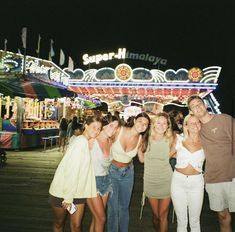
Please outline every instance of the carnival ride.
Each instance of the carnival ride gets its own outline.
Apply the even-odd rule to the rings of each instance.
[[[184,68],[181,68],[176,71],[172,69],[170,69],[163,71],[157,69],[135,68],[133,69],[128,65],[124,63],[118,65],[115,69],[108,67],[98,69],[91,69],[84,71],[81,69],[77,69],[73,71],[63,70],[70,75],[68,83],[68,89],[91,98],[95,98],[105,102],[109,105],[110,108],[118,108],[120,104],[125,107],[135,104],[143,106],[154,103],[163,105],[174,104],[181,106],[185,106],[188,97],[193,94],[197,94],[206,100],[211,111],[215,113],[220,113],[219,105],[212,92],[216,89],[221,67],[217,66],[206,67],[202,69],[195,67],[188,70]]]

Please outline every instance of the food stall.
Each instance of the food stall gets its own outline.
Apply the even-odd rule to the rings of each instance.
[[[66,84],[68,81],[69,76],[53,63],[49,61],[44,60],[28,56],[24,57],[23,55],[4,51],[0,51],[0,107],[1,111],[0,118],[0,147],[7,149],[23,149],[41,146],[43,142],[41,138],[51,136],[58,135],[59,131],[58,121],[61,115],[58,114],[59,110],[64,105],[58,104],[58,98],[77,96],[76,94],[67,90]],[[23,60],[26,59],[25,71],[23,69]]]
[[[12,98],[8,96],[4,97],[2,96],[0,101],[1,115],[1,123],[0,137],[1,147],[7,149],[23,149],[28,148],[37,147],[42,145],[42,138],[45,137],[58,135],[59,130],[58,115],[55,114],[58,110],[55,105],[51,104],[51,99],[46,99],[42,101],[38,101],[37,99],[24,98],[16,97]]]

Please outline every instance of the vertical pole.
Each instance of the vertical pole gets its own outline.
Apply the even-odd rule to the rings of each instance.
[[[10,100],[11,102],[10,96],[7,96],[6,109],[6,118],[8,119],[10,115],[9,116],[10,112]]]
[[[67,117],[66,116],[66,97],[64,97],[63,106],[63,118]]]
[[[22,131],[22,125],[24,112],[23,103],[23,99],[21,97],[17,97],[17,118],[16,122],[17,132],[19,136],[18,139],[19,137],[18,141],[18,145],[19,149],[21,149],[21,145]]]
[[[23,63],[23,78],[25,78],[26,68],[26,48],[24,48],[24,52]]]
[[[47,102],[45,98],[44,101],[44,119],[47,119]]]
[[[43,103],[41,100],[39,103],[39,117],[41,121],[43,119],[43,115],[42,111]]]
[[[1,119],[2,109],[2,96],[0,94],[0,117]]]

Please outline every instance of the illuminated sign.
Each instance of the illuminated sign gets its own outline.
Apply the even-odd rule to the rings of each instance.
[[[154,65],[158,65],[156,64],[166,65],[167,63],[167,59],[162,59],[164,58],[154,56],[147,53],[145,54],[141,54],[127,51],[126,53],[126,57],[124,58],[129,59],[133,59],[145,61],[153,63],[151,64]]]
[[[67,86],[69,81],[69,75],[52,62],[45,60],[29,56],[26,56],[25,69],[26,73],[29,74],[34,74],[33,77],[41,80],[48,83],[52,82],[61,85],[61,84]],[[0,50],[0,75],[4,75],[7,73],[16,74],[23,73],[23,63],[24,57],[23,55],[10,52],[7,52]]]
[[[91,63],[98,64],[103,61],[108,61],[116,59],[120,60],[121,59],[131,59],[144,61],[153,63],[151,64],[154,65],[158,65],[156,64],[166,65],[167,63],[167,59],[162,58],[151,55],[148,53],[144,54],[144,53],[141,54],[133,52],[127,51],[126,48],[119,48],[117,52],[118,53],[112,52],[106,53],[89,56],[89,54],[85,54],[82,56],[83,62],[84,65],[93,64]]]
[[[43,74],[47,76],[53,81],[60,83],[61,83],[66,86],[68,85],[68,81],[69,77],[68,75],[64,73],[62,75],[62,70],[57,66],[49,61],[48,62],[48,63],[43,64],[43,63],[36,59],[37,60],[31,60],[27,62],[26,63],[26,70],[33,74]],[[49,65],[51,66],[48,66]]]
[[[119,48],[117,53],[112,52],[90,56],[88,54],[84,54],[82,58],[83,58],[83,64],[86,65],[93,63],[99,64],[102,61],[106,61],[116,59],[125,59],[126,51],[126,49],[124,48]]]

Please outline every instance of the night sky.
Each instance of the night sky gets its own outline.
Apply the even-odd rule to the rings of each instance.
[[[75,68],[87,69],[82,64],[82,57],[84,53],[92,54],[116,51],[120,46],[137,53],[147,53],[167,59],[167,65],[160,65],[156,67],[150,66],[150,63],[137,64],[129,59],[127,63],[132,67],[137,65],[147,68],[158,68],[162,70],[197,67],[203,68],[214,65],[221,66],[222,70],[219,79],[219,86],[214,93],[221,106],[222,112],[235,115],[235,95],[234,91],[235,83],[234,66],[235,60],[235,1],[212,1],[208,0],[200,1],[189,0],[184,2],[175,0],[169,1],[139,1],[123,0],[115,1],[69,0],[65,1],[45,0],[8,0],[0,6],[1,17],[0,42],[0,49],[4,48],[4,38],[8,39],[7,47],[9,51],[17,52],[18,48],[23,49],[20,36],[22,27],[28,27],[27,42],[27,55],[36,56],[35,51],[37,47],[38,34],[40,33],[42,38],[41,43],[40,57],[44,59],[48,58],[50,39],[54,39],[54,48],[56,55],[53,60],[58,65],[59,57],[59,49],[62,48],[66,56],[66,63],[69,55],[75,61]],[[106,62],[105,67],[110,65]]]

